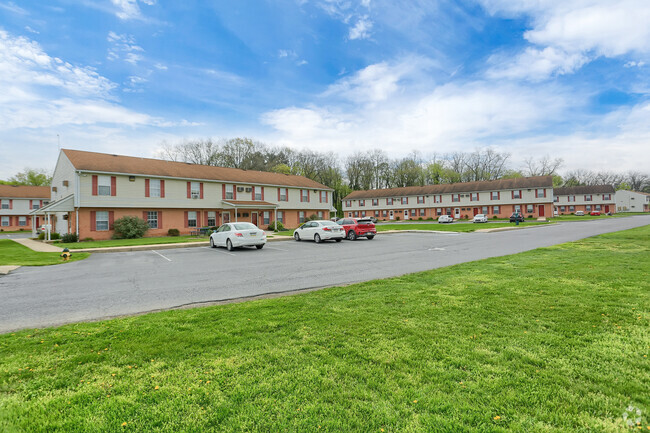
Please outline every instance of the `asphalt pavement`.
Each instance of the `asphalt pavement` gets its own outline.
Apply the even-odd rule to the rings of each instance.
[[[86,260],[48,267],[23,267],[6,276],[0,276],[0,332],[29,328],[39,328],[73,322],[85,321],[227,300],[345,284],[402,275],[485,258],[512,254],[601,234],[650,224],[650,216],[629,217],[534,226],[526,229],[486,233],[413,233],[379,234],[375,239],[324,243],[286,241],[269,243],[262,249],[242,249],[231,252],[207,247],[101,254],[94,254]]]

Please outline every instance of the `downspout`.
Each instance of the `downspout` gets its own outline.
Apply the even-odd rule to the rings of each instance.
[[[73,205],[75,209],[75,231],[77,238],[77,242],[79,242],[79,204],[80,182],[80,178],[79,173],[77,170],[75,173],[76,178],[75,181],[75,188],[74,201]]]

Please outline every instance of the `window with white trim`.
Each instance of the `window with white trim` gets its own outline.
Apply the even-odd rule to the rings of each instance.
[[[537,189],[537,197],[540,198],[545,198],[546,196],[546,190],[542,188],[541,189]]]
[[[482,213],[486,215],[488,215],[489,211],[488,213],[488,208],[487,206],[483,206],[482,209]]]
[[[149,197],[160,198],[161,196],[161,183],[160,179],[150,179],[149,182]]]
[[[309,190],[305,189],[302,189],[301,192],[301,202],[309,202]]]
[[[585,201],[592,201],[592,195],[585,195],[584,198]]]
[[[402,197],[401,200],[401,204],[408,204],[408,197]]]
[[[533,213],[534,211],[533,205],[529,204],[527,206],[527,213]]]
[[[216,211],[208,211],[207,225],[211,227],[217,226],[216,225]]]
[[[521,205],[515,205],[515,212],[521,213]]]
[[[499,214],[500,212],[500,206],[493,206],[493,214]]]
[[[419,210],[419,215],[421,216],[425,216],[426,213],[425,208],[424,210],[423,208]]]
[[[225,187],[225,199],[228,200],[232,200],[234,197],[234,185],[230,184],[226,184]]]
[[[351,207],[351,200],[347,200],[346,203],[346,207]]]
[[[28,219],[24,216],[19,216],[18,221],[18,225],[21,226],[26,226],[27,220]]]
[[[573,196],[569,195],[568,197],[567,195],[567,201],[570,202],[575,202],[575,196]]]
[[[386,198],[386,204],[389,205],[393,205],[393,198]]]
[[[378,206],[378,199],[372,199],[372,206]]]
[[[305,216],[305,212],[303,211],[299,211],[299,223],[304,223],[306,219]]]
[[[9,216],[2,216],[1,219],[1,226],[5,226],[5,227],[10,225],[9,220]]]
[[[424,204],[425,200],[425,197],[423,196],[417,196],[417,204]]]
[[[366,217],[366,211],[362,211],[361,213],[361,217]]]
[[[592,208],[591,210],[592,206],[590,205],[586,205],[585,208],[586,206],[586,210],[587,212],[591,212]]]
[[[156,211],[148,211],[147,214],[147,223],[151,229],[155,229],[159,228],[158,225],[158,212]]]
[[[188,211],[188,227],[197,227],[197,212],[195,211]]]
[[[111,194],[111,177],[109,176],[99,175],[97,176],[98,182],[98,195],[105,196],[110,196]]]
[[[603,200],[611,200],[611,194],[603,194]]]
[[[518,190],[512,192],[512,198],[515,199],[521,199],[521,192]]]
[[[379,217],[380,216],[380,212],[377,210],[374,211],[374,216],[377,217]]]
[[[32,200],[32,209],[34,209],[35,210],[40,208],[40,200]]]
[[[96,219],[95,224],[96,231],[108,231],[109,229],[109,212],[107,211],[97,211],[95,215],[96,215]]]
[[[460,202],[460,194],[452,194],[452,202]]]
[[[479,197],[479,193],[470,193],[470,201],[478,201]]]
[[[323,203],[327,203],[328,201],[328,195],[327,191],[320,191],[320,201]]]
[[[436,211],[436,215],[440,216],[441,214],[442,216],[442,210],[443,212],[442,208],[437,208]]]
[[[365,200],[359,200],[359,205],[360,207],[364,207],[365,205]]]
[[[270,211],[264,211],[263,214],[263,224],[265,225],[269,225],[270,223]]]
[[[560,206],[560,210],[561,212],[565,212],[566,211],[566,207],[564,206]]]
[[[441,203],[442,201],[442,195],[434,195],[434,202],[437,203]]]
[[[383,210],[382,213],[382,217],[385,217],[383,218],[387,217],[387,210]]]
[[[277,221],[284,224],[284,211],[277,211]]]
[[[595,205],[595,210],[597,211],[601,211],[601,205]]]
[[[279,201],[288,201],[288,189],[286,188],[279,188]]]
[[[491,194],[491,200],[499,200],[499,192],[497,191],[492,191]]]
[[[10,207],[10,201],[8,199],[4,199],[2,200],[1,201],[1,209],[9,209]]]
[[[191,182],[191,197],[194,198],[200,198],[200,182]]]
[[[319,219],[323,219],[323,211],[318,211],[318,217]]]
[[[261,187],[256,187],[255,190],[254,200],[259,201],[263,200],[262,199],[262,194]]]
[[[575,206],[571,205],[573,206],[569,206],[569,210],[570,212],[574,212],[575,210]]]

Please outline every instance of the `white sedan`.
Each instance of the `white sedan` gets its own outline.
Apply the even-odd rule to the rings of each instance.
[[[438,219],[438,223],[451,223],[454,221],[453,217],[452,217],[448,215],[441,215]]]
[[[305,240],[313,240],[317,243],[332,239],[339,243],[346,236],[344,228],[340,225],[334,222],[326,220],[315,220],[306,222],[294,231],[294,238],[296,241]]]
[[[253,224],[245,222],[236,222],[234,223],[226,223],[220,226],[215,232],[210,235],[210,246],[213,248],[220,246],[224,246],[230,251],[237,247],[250,246],[254,246],[258,249],[262,249],[266,242],[266,233]]]
[[[487,223],[488,221],[488,217],[484,214],[476,214],[473,218],[473,223]]]

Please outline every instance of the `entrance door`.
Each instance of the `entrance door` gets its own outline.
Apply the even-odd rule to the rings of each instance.
[[[454,211],[454,217],[455,219],[459,219],[461,215],[460,212],[460,208],[455,208]]]
[[[252,212],[251,215],[252,221],[252,225],[253,223],[256,227],[258,224],[258,213],[256,212]]]
[[[389,213],[389,219],[392,220],[394,219],[394,214],[393,210],[390,210]]]
[[[409,212],[408,210],[404,210],[404,220],[408,220],[409,218]]]
[[[545,215],[545,209],[544,205],[539,205],[539,212],[538,212],[540,217],[544,217]]]
[[[230,213],[228,212],[223,212],[222,216],[223,218],[223,223],[229,223],[230,221]]]
[[[475,215],[479,214],[479,208],[475,208],[477,207],[473,208],[473,214],[475,217]]]
[[[609,213],[609,205],[605,205],[604,207],[604,211],[605,213]]]

